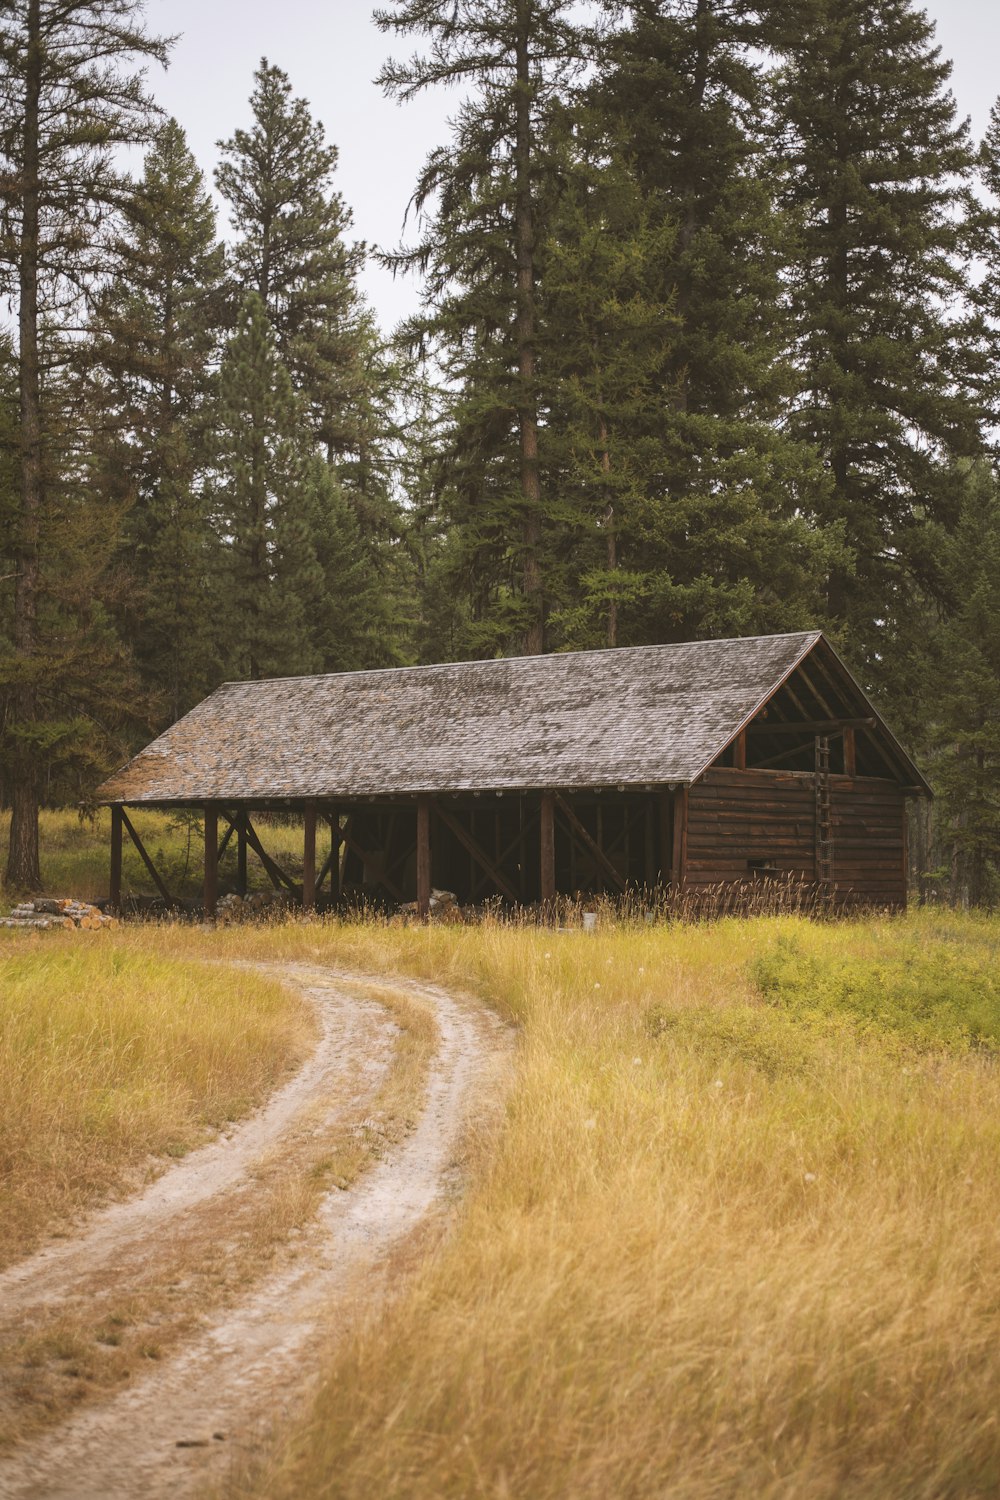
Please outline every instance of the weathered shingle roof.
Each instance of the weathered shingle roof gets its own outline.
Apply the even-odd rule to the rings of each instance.
[[[820,639],[819,632],[225,684],[110,778],[97,792],[100,802],[150,803],[360,797],[417,792],[689,783],[701,773]]]

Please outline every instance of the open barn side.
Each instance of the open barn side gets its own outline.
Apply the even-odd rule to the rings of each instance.
[[[451,890],[462,905],[550,906],[557,896],[615,896],[665,888],[695,892],[775,877],[801,880],[835,902],[902,906],[906,895],[904,808],[906,797],[930,795],[926,782],[839,657],[817,631],[784,635],[225,684],[117,772],[98,793],[113,808],[112,903],[121,898],[121,836],[134,837],[128,806],[201,808],[205,822],[205,909],[213,912],[220,889],[220,856],[231,843],[238,849],[237,890],[246,886],[247,858],[256,856],[274,884],[307,906],[364,902],[429,910],[432,888]],[[269,811],[303,818],[303,858],[297,879],[270,859],[253,818]],[[316,868],[317,827],[328,823],[334,855]],[[164,899],[169,898],[151,859],[145,865]]]

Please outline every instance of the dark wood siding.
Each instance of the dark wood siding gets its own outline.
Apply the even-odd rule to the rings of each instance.
[[[839,895],[847,896],[861,904],[902,907],[906,904],[905,798],[899,786],[890,781],[872,778],[831,777],[833,827],[833,864],[835,884]]]
[[[811,773],[711,768],[689,791],[685,884],[690,890],[754,878],[754,867],[762,865],[782,875],[791,874],[811,883],[816,875],[815,780]],[[863,904],[901,906],[905,904],[904,797],[895,782],[873,778],[851,778],[837,775],[830,778],[833,830],[833,878],[838,898]]]

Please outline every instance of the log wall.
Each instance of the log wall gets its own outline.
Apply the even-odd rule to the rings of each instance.
[[[816,834],[815,779],[811,773],[712,768],[689,791],[685,887],[692,890],[754,878],[755,866],[810,882],[816,878]],[[830,776],[833,834],[833,882],[838,899],[882,906],[904,907],[906,896],[905,847],[905,800],[899,786],[888,779]]]

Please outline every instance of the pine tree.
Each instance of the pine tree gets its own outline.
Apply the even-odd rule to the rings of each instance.
[[[6,882],[17,888],[39,887],[38,812],[43,770],[54,747],[65,739],[66,711],[83,685],[65,666],[66,641],[48,605],[58,597],[56,569],[68,531],[52,529],[53,501],[63,479],[57,462],[66,457],[65,411],[53,366],[73,354],[72,341],[41,350],[44,319],[79,310],[79,293],[106,269],[106,227],[123,195],[119,148],[149,139],[151,107],[138,66],[150,58],[166,60],[166,45],[145,32],[140,0],[10,0],[0,21],[0,150],[5,162],[0,184],[0,281],[18,304],[18,344],[20,500],[7,551],[15,571],[11,653],[3,665],[4,720],[3,749],[12,810]],[[54,720],[49,691],[57,662],[64,686],[60,716]],[[58,424],[59,437],[45,426],[47,416]],[[66,480],[72,490],[79,473],[78,466]]]
[[[236,237],[232,254],[237,298],[255,290],[265,307],[279,353],[307,404],[318,440],[333,458],[358,446],[349,425],[363,373],[358,362],[369,330],[355,282],[364,260],[364,246],[347,242],[352,216],[332,184],[338,157],[337,147],[327,143],[322,124],[312,118],[307,102],[293,96],[287,74],[262,59],[255,76],[251,102],[253,126],[220,143],[221,162],[215,173],[218,189],[228,204]]]
[[[647,0],[630,8],[628,26],[612,38],[589,94],[609,161],[618,160],[631,177],[644,220],[663,248],[645,272],[644,295],[649,304],[670,308],[674,325],[657,378],[659,400],[629,422],[631,441],[642,440],[650,454],[631,504],[632,555],[640,562],[630,637],[659,640],[787,628],[815,622],[824,571],[841,549],[836,529],[816,525],[825,479],[811,449],[788,435],[781,420],[793,386],[782,288],[787,229],[778,205],[763,132],[765,95],[760,56],[771,40],[767,19],[750,0]]]
[[[337,488],[333,474],[316,451],[305,408],[279,355],[261,297],[251,292],[224,352],[220,376],[216,504],[216,525],[225,550],[219,593],[229,621],[227,674],[235,676],[291,675],[361,665],[367,625],[375,608],[375,584],[352,513]]]
[[[987,130],[978,153],[978,172],[981,195],[975,199],[969,216],[970,246],[981,272],[974,283],[971,294],[973,317],[969,331],[975,351],[979,356],[973,383],[978,389],[985,416],[992,431],[992,442],[995,448],[1000,421],[1000,99],[993,105]]]
[[[333,184],[338,154],[304,100],[294,97],[287,74],[263,59],[255,75],[251,104],[253,124],[220,144],[222,159],[215,176],[219,191],[229,205],[236,238],[232,252],[234,305],[238,307],[248,292],[256,292],[265,307],[279,356],[290,376],[319,450],[326,456],[334,488],[352,509],[372,568],[381,578],[382,615],[366,622],[365,633],[376,660],[397,660],[403,581],[398,577],[399,539],[404,526],[394,492],[393,413],[397,373],[357,285],[366,254],[364,244],[350,243],[351,215]],[[379,622],[387,627],[380,646],[376,640]]]
[[[207,410],[212,388],[212,368],[220,341],[222,248],[217,242],[213,206],[180,126],[172,119],[162,126],[146,159],[143,179],[125,207],[123,231],[114,247],[119,272],[103,291],[90,322],[93,398],[102,435],[103,486],[131,503],[124,529],[124,561],[134,578],[123,626],[147,684],[162,693],[168,723],[187,710],[215,684],[218,645],[211,625],[216,615],[211,603],[212,541],[205,487]]]
[[[996,609],[1000,587],[1000,495],[996,475],[986,463],[978,463],[953,476],[960,499],[959,519],[950,533],[938,532],[938,549],[946,606],[926,609],[922,632],[914,632],[907,643],[904,686],[914,694],[916,722],[911,729],[923,751],[936,793],[934,863],[946,867],[951,900],[963,904],[995,904],[1000,897],[1000,612]]]
[[[966,286],[962,254],[962,191],[972,164],[966,126],[956,122],[954,102],[946,87],[950,68],[933,45],[933,24],[907,0],[800,0],[782,9],[786,62],[777,80],[776,103],[786,134],[786,203],[799,222],[790,280],[799,392],[787,415],[790,429],[822,455],[832,486],[824,518],[843,525],[854,566],[834,568],[828,586],[828,611],[854,659],[876,667],[890,659],[895,626],[914,590],[938,588],[940,567],[929,522],[955,516],[954,458],[980,447],[976,403],[967,399],[956,318]]]
[[[448,508],[461,532],[453,561],[463,578],[472,619],[466,648],[477,655],[519,649],[532,654],[545,649],[552,542],[548,524],[552,497],[542,496],[539,453],[540,422],[538,268],[542,205],[554,191],[553,172],[544,150],[547,116],[587,54],[588,34],[574,24],[569,0],[458,0],[400,0],[375,14],[380,29],[427,39],[427,53],[385,65],[379,78],[387,93],[404,102],[439,84],[462,85],[469,91],[455,119],[451,144],[430,153],[413,196],[424,234],[416,247],[387,259],[397,269],[417,269],[425,274],[424,313],[405,330],[410,347],[431,347],[449,384]]]
[[[632,176],[600,140],[588,147],[585,115],[576,112],[566,144],[561,190],[539,252],[541,383],[546,419],[540,442],[541,465],[549,519],[562,535],[558,554],[564,571],[556,592],[564,602],[549,615],[550,638],[557,647],[591,648],[635,641],[635,617],[649,588],[644,556],[637,545],[636,524],[664,460],[657,434],[679,322],[671,300],[661,296],[659,269],[672,250],[676,230],[666,219],[654,226]]]

